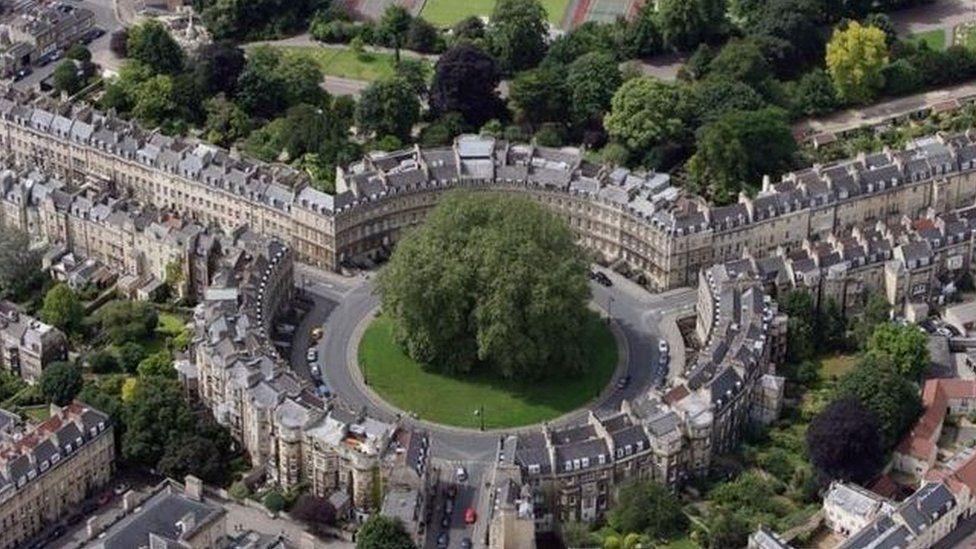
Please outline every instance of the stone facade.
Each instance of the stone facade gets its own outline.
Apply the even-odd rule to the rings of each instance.
[[[675,489],[694,476],[707,474],[713,456],[731,451],[739,441],[745,424],[750,420],[769,421],[770,410],[778,410],[781,389],[771,393],[761,380],[768,380],[785,347],[786,320],[764,290],[755,273],[741,262],[715,266],[702,271],[699,286],[697,331],[704,344],[697,359],[660,391],[654,389],[634,400],[624,402],[618,412],[598,415],[591,412],[585,424],[520,434],[513,440],[515,463],[521,467],[526,483],[532,487],[537,527],[548,530],[556,521],[596,521],[613,502],[616,487],[631,479],[652,479]]]
[[[264,468],[268,478],[286,489],[305,482],[316,496],[325,497],[337,492],[348,494],[357,509],[374,509],[378,502],[374,501],[381,475],[381,459],[387,449],[395,427],[335,406],[324,400],[314,387],[294,374],[269,339],[274,318],[291,297],[294,287],[294,255],[291,249],[274,240],[245,232],[220,247],[225,250],[217,265],[217,272],[196,311],[195,372],[186,378],[195,380],[200,400],[243,446],[254,466]]]
[[[670,185],[667,175],[612,170],[587,163],[576,148],[552,149],[514,144],[486,137],[462,136],[450,147],[373,154],[339,172],[335,195],[312,190],[304,174],[283,166],[262,164],[204,143],[154,134],[108,114],[81,107],[58,106],[11,95],[0,101],[0,149],[18,163],[33,163],[67,181],[103,181],[140,200],[231,230],[243,225],[287,244],[301,261],[333,270],[361,258],[385,254],[405,230],[420,223],[446,190],[457,188],[519,193],[539,201],[567,220],[581,242],[603,261],[624,267],[651,289],[662,290],[695,283],[702,268],[749,255],[759,260],[777,255],[795,260],[794,281],[820,284],[844,303],[857,301],[860,273],[876,287],[884,286],[893,305],[938,298],[942,288],[932,282],[940,269],[926,269],[925,253],[934,265],[945,247],[946,265],[953,271],[959,260],[952,247],[897,241],[891,249],[870,247],[870,235],[855,234],[856,228],[945,213],[972,205],[976,192],[976,143],[969,134],[930,137],[914,141],[901,151],[890,150],[788,174],[777,184],[767,180],[756,197],[741,196],[736,204],[714,208]],[[951,222],[947,227],[918,227],[928,233],[952,234]]]
[[[0,301],[0,367],[19,375],[26,381],[33,384],[37,381],[48,364],[67,358],[67,340],[62,331],[22,313],[14,304]]]
[[[75,403],[59,409],[52,407],[52,417],[38,424],[23,426],[6,434],[0,433],[0,549],[13,549],[21,546],[37,533],[76,512],[82,501],[92,496],[110,480],[114,467],[115,450],[112,424],[106,415],[82,404]]]

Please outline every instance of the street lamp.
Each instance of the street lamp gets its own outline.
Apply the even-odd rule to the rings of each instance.
[[[480,430],[483,431],[485,430],[484,409],[484,405],[480,405],[478,409],[474,411],[474,415],[478,416],[480,419]]]

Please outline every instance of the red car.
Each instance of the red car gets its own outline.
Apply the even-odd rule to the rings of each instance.
[[[106,491],[100,495],[97,501],[99,506],[104,506],[112,500],[114,495],[112,491]]]
[[[464,520],[466,524],[470,525],[475,523],[477,519],[477,515],[474,509],[469,507],[465,510]]]

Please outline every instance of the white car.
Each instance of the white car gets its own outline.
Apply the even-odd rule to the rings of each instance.
[[[658,348],[660,353],[664,354],[669,352],[669,348],[668,344],[664,339],[660,340]]]
[[[308,361],[308,362],[312,362],[318,359],[318,354],[317,349],[313,347],[309,349],[306,356]]]
[[[456,471],[456,477],[459,482],[464,482],[468,479],[468,475],[464,467],[458,467]]]

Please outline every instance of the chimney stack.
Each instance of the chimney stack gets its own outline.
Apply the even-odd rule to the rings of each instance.
[[[192,475],[187,475],[185,478],[185,487],[184,492],[185,496],[195,501],[202,501],[203,497],[203,485],[200,479]]]

